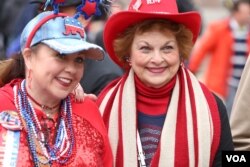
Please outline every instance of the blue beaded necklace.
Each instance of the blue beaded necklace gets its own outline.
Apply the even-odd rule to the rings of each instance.
[[[27,132],[28,136],[28,143],[30,151],[32,155],[35,166],[38,167],[42,164],[47,165],[56,162],[60,164],[65,164],[74,156],[75,142],[73,127],[72,122],[72,109],[71,104],[70,97],[65,98],[61,105],[60,114],[60,118],[54,145],[51,146],[46,142],[44,133],[42,131],[40,122],[37,117],[36,113],[31,103],[31,100],[28,98],[25,86],[25,79],[19,85],[15,85],[13,89],[14,89],[15,99],[15,104],[20,113],[19,112],[24,127]]]

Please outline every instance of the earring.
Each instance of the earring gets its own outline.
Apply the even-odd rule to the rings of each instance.
[[[30,90],[31,88],[31,83],[32,79],[31,75],[31,71],[32,70],[28,69],[28,86]]]
[[[180,65],[180,67],[184,67],[184,64],[181,60]]]
[[[184,67],[184,59],[181,55],[180,58],[180,67]]]
[[[125,61],[128,62],[130,61],[130,57],[129,56],[125,56]]]
[[[130,56],[126,56],[125,59],[125,60],[129,65],[130,67],[131,65],[131,61]]]

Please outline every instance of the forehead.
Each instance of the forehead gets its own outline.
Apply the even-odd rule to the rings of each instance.
[[[57,56],[69,61],[80,57],[85,58],[83,59],[87,58],[88,54],[90,54],[86,50],[73,53],[67,54],[62,54],[46,45],[46,44],[41,43],[32,48],[32,50],[35,54],[33,56],[41,58],[38,60],[42,60],[41,59],[46,61],[49,60],[54,57]]]
[[[177,43],[177,41],[175,35],[170,31],[163,31],[165,32],[154,30],[155,31],[151,30],[153,31],[149,31],[138,34],[135,34],[132,44],[132,48],[138,46],[144,45],[148,45],[156,47],[161,46],[172,43]]]
[[[31,50],[34,52],[38,53],[42,52],[43,54],[43,51],[46,55],[46,53],[51,54],[51,53],[55,53],[58,51],[56,51],[45,44],[41,43],[39,43],[31,47]]]
[[[167,29],[148,29],[147,31],[139,32],[135,33],[135,38],[149,38],[151,40],[158,40],[160,38],[175,38],[175,35],[171,30]],[[157,38],[155,37],[156,35],[157,37]]]
[[[156,29],[163,31],[167,29],[170,30],[175,30],[179,28],[179,24],[178,24],[174,22],[169,21],[160,19],[155,20],[149,19],[151,20],[146,20],[139,23],[135,25],[136,32],[137,31],[142,32],[151,30]]]

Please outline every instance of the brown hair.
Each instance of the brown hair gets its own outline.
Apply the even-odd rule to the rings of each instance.
[[[153,29],[156,29],[162,32],[166,30],[170,30],[175,35],[178,45],[181,57],[184,59],[188,59],[189,56],[193,46],[193,35],[191,31],[187,28],[184,25],[169,21],[165,20],[157,19],[159,20],[147,20],[134,25],[126,29],[119,37],[114,40],[113,45],[115,54],[119,57],[120,61],[124,64],[125,68],[128,65],[126,61],[130,53],[131,47],[134,37],[136,33],[143,33],[149,31]]]
[[[0,61],[0,87],[4,86],[6,84],[12,80],[12,79],[19,78],[25,78],[25,66],[23,56],[22,57],[21,53],[17,53],[13,55],[12,58],[5,60]]]

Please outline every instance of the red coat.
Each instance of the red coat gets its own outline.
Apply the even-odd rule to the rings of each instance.
[[[231,65],[230,59],[233,54],[232,52],[233,38],[229,25],[229,19],[217,21],[208,26],[207,30],[200,40],[196,47],[194,49],[190,61],[189,67],[192,72],[197,72],[202,62],[206,56],[211,56],[207,67],[205,71],[205,75],[204,82],[207,87],[222,97],[226,97],[227,93],[227,80],[230,75]],[[247,44],[248,42],[248,52],[250,49],[250,35],[248,35]]]
[[[99,110],[97,106],[94,102],[89,99],[85,99],[83,103],[74,103],[72,100],[72,110],[73,112],[72,117],[72,121],[74,132],[76,145],[76,155],[72,159],[72,161],[66,166],[83,167],[112,167],[113,159],[110,146],[108,139],[107,132],[101,117]],[[28,146],[27,138],[27,134],[25,130],[20,130],[20,137],[18,153],[17,162],[17,166],[22,167],[30,167],[34,166],[33,162],[32,162],[30,150]],[[14,97],[13,90],[12,88],[13,84],[0,88],[0,113],[7,110],[12,110],[17,111],[13,101]],[[6,129],[0,125],[0,147],[4,145],[4,134],[6,133]],[[52,166],[61,166],[63,165],[54,164],[54,162]],[[0,154],[0,164],[1,162],[2,154]],[[37,113],[40,110],[35,109]],[[1,148],[0,152],[4,151]]]

